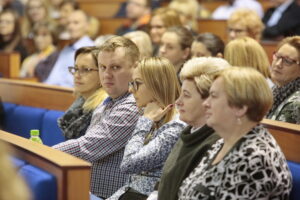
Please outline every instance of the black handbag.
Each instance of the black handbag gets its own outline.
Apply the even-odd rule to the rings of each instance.
[[[149,197],[148,196],[137,191],[130,187],[129,187],[124,191],[126,192],[122,194],[119,198],[119,200],[145,200]]]

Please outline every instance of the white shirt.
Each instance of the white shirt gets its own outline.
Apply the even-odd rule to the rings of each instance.
[[[212,14],[212,19],[219,20],[227,20],[234,11],[241,8],[249,9],[255,11],[262,19],[264,12],[263,14],[263,9],[260,3],[255,0],[235,0],[233,4],[234,5],[226,5],[218,7]]]

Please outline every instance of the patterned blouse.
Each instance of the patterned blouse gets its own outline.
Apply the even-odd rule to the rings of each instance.
[[[154,130],[153,135],[149,143],[145,144],[144,143],[146,135],[149,133],[153,125],[153,121],[149,119],[144,117],[140,117],[137,124],[136,128],[131,138],[125,148],[124,156],[121,165],[121,170],[125,173],[131,174],[129,181],[126,185],[121,188],[113,195],[107,199],[111,200],[118,199],[121,194],[123,194],[127,187],[131,187],[136,190],[144,194],[150,194],[154,189],[156,183],[161,175],[162,167],[168,156],[172,148],[178,139],[181,131],[185,128],[186,124],[178,119],[173,120],[165,124],[155,131]]]
[[[261,126],[257,126],[240,140],[220,162],[214,165],[211,164],[214,159],[223,146],[223,138],[217,141],[208,152],[206,156],[201,160],[199,164],[182,184],[179,191],[179,200],[209,200],[216,199],[220,200],[231,199],[258,199],[263,200],[267,199],[288,200],[291,189],[291,174],[289,170],[284,156],[280,148],[273,137]]]

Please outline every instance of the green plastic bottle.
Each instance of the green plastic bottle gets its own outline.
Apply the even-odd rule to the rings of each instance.
[[[38,136],[40,135],[39,130],[35,129],[31,130],[30,131],[30,136],[29,140],[42,144],[43,144],[43,143],[40,137]]]

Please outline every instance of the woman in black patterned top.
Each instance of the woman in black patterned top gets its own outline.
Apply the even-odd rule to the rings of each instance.
[[[253,69],[249,68],[244,68],[232,67],[224,71],[213,83],[210,89],[210,95],[203,104],[206,108],[207,124],[213,128],[222,139],[217,141],[203,158],[198,165],[183,182],[179,191],[179,199],[183,200],[208,199],[281,199],[289,199],[289,195],[291,188],[291,175],[287,165],[286,160],[280,148],[273,137],[265,128],[258,124],[262,119],[270,108],[272,104],[272,93],[267,83],[262,75]]]

